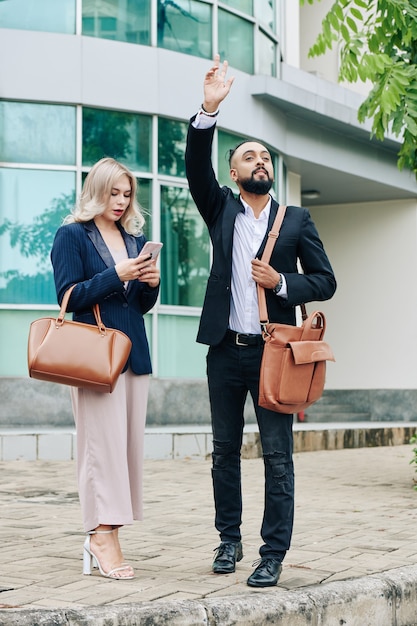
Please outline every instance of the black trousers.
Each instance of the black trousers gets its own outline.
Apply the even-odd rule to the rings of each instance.
[[[276,413],[258,406],[259,376],[263,347],[261,340],[257,345],[239,346],[226,338],[219,346],[209,348],[207,359],[207,370],[213,435],[212,474],[215,508],[215,527],[219,532],[221,541],[241,541],[242,501],[240,458],[244,424],[244,407],[248,391],[253,399],[261,440],[265,473],[264,510],[261,533],[264,542],[259,551],[260,555],[283,559],[290,546],[293,526],[294,508],[294,485],[292,415]]]

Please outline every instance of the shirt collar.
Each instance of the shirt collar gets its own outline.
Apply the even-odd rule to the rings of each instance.
[[[261,221],[268,221],[269,219],[270,212],[272,199],[269,195],[269,199],[266,205],[262,211],[258,219]],[[250,215],[248,216],[254,217],[253,209],[252,209],[248,203],[244,201],[242,197],[240,195],[240,201],[242,204],[244,208],[245,215]]]

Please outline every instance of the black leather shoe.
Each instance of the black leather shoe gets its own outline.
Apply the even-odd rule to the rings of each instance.
[[[217,551],[212,566],[212,571],[217,574],[222,574],[233,573],[235,570],[236,561],[240,561],[243,557],[242,545],[241,542],[236,543],[230,542],[221,542],[219,546],[215,550]]]
[[[281,562],[277,559],[264,557],[261,558],[258,566],[248,579],[247,584],[253,587],[267,587],[276,585],[278,581],[282,568]]]

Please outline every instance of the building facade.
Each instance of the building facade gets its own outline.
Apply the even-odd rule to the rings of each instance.
[[[194,342],[210,264],[209,238],[190,196],[185,177],[183,158],[188,119],[198,110],[202,97],[202,78],[216,52],[229,61],[236,82],[219,115],[213,160],[221,184],[230,184],[226,151],[248,136],[267,144],[274,156],[276,176],[274,193],[280,202],[309,206],[331,260],[340,286],[334,299],[319,305],[329,319],[327,337],[336,354],[336,363],[328,366],[327,390],[335,403],[348,403],[371,419],[416,419],[417,368],[414,356],[417,334],[411,314],[417,294],[408,277],[415,266],[417,250],[417,187],[413,175],[396,169],[397,140],[391,137],[382,143],[370,139],[370,125],[359,125],[356,113],[362,97],[359,89],[337,84],[337,51],[319,59],[308,59],[308,50],[319,30],[322,17],[331,0],[301,8],[294,0],[40,0],[6,0],[0,4],[0,157],[0,386],[3,403],[1,424],[19,424],[23,414],[31,414],[31,420],[48,422],[52,413],[69,414],[67,392],[27,378],[26,349],[30,321],[57,311],[49,254],[55,231],[72,206],[90,166],[102,156],[113,156],[127,165],[137,175],[140,202],[146,213],[146,237],[165,243],[160,259],[162,282],[159,304],[146,316],[154,369],[150,405],[150,420],[159,423],[206,422],[208,417],[205,390],[205,347]],[[395,338],[387,334],[395,326]]]

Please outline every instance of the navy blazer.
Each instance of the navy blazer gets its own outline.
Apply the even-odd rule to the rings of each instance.
[[[196,129],[189,123],[185,161],[190,191],[200,213],[207,225],[213,248],[213,260],[208,282],[197,338],[198,342],[210,345],[218,345],[224,337],[228,327],[230,307],[233,239],[235,217],[245,209],[229,187],[220,187],[215,177],[211,161],[211,154],[214,126],[208,129]],[[336,282],[333,271],[315,226],[307,209],[294,206],[288,206],[279,236],[272,253],[270,263],[273,268],[285,275],[288,293],[288,299],[277,297],[270,288],[265,290],[269,317],[270,321],[295,325],[296,321],[295,307],[301,303],[326,300],[332,297],[336,289]],[[271,228],[278,209],[277,201],[272,200],[267,232]],[[267,233],[257,254],[258,259],[262,255],[267,239]],[[298,257],[304,273],[298,273],[297,266]]]
[[[131,353],[123,371],[129,366],[135,374],[148,374],[152,371],[149,349],[143,315],[153,307],[158,297],[159,287],[153,288],[137,280],[129,281],[126,289],[117,274],[113,258],[93,220],[85,223],[77,222],[61,226],[55,236],[51,254],[58,303],[61,304],[64,294],[69,287],[77,283],[71,295],[67,310],[73,312],[73,320],[90,324],[96,324],[92,308],[95,303],[99,304],[102,320],[105,326],[123,331],[132,341]],[[143,235],[137,237],[127,234],[121,225],[117,223],[124,240],[129,258],[136,257],[146,241]]]

